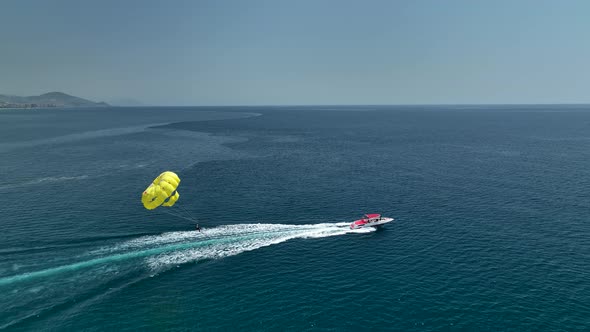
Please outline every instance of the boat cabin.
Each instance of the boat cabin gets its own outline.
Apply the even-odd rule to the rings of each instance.
[[[381,215],[379,214],[367,214],[365,215],[365,219],[368,223],[369,222],[379,221],[381,219]]]
[[[375,222],[381,220],[381,215],[379,214],[366,214],[364,217],[364,218],[357,220],[353,222],[353,225],[357,226],[361,226]]]

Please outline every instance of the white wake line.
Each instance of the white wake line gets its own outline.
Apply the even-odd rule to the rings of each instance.
[[[319,238],[343,235],[351,233],[366,233],[375,231],[374,228],[357,229],[353,230],[349,229],[349,223],[325,223],[321,224],[298,225],[276,224],[246,224],[222,226],[207,230],[202,233],[196,231],[167,233],[154,237],[145,237],[129,241],[126,245],[143,247],[148,246],[182,242],[188,240],[211,240],[210,244],[204,247],[195,247],[172,251],[147,257],[145,261],[150,270],[155,273],[163,271],[173,266],[210,259],[218,259],[231,256],[295,239]]]
[[[268,224],[264,223],[224,225],[211,228],[203,228],[202,232],[194,231],[182,231],[163,233],[159,235],[150,235],[127,241],[111,249],[111,251],[130,249],[162,244],[167,244],[183,242],[189,240],[201,240],[221,238],[225,238],[231,236],[240,236],[254,234],[258,234],[288,232],[303,232],[327,230],[340,230],[345,229],[347,233],[361,233],[370,232],[370,229],[349,230],[350,223],[344,222],[338,223],[305,224],[301,225],[279,224]]]
[[[153,273],[162,272],[176,265],[208,259],[216,259],[230,256],[298,238],[318,238],[341,235],[352,233],[365,233],[375,231],[373,228],[350,230],[347,223],[329,223],[325,224],[303,225],[268,224],[244,224],[221,226],[200,232],[195,231],[166,233],[154,236],[144,236],[112,247],[102,248],[93,252],[89,252],[90,256],[83,260],[72,263],[0,278],[0,286],[5,286],[18,282],[33,280],[65,274],[100,266],[118,266],[116,264],[136,259],[144,259],[148,269]]]
[[[52,176],[39,178],[32,180],[24,182],[4,185],[0,185],[0,190],[5,189],[9,189],[37,185],[49,183],[56,183],[66,181],[71,181],[84,180],[89,178],[89,175],[81,175],[77,176]]]

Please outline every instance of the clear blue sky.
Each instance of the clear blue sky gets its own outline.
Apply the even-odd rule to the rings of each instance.
[[[30,95],[53,91],[60,91],[95,100],[109,100],[126,97],[157,105],[277,105],[300,104],[413,104],[500,103],[590,103],[590,1],[525,0],[340,1],[307,0],[163,1],[3,0],[0,4],[0,93]]]

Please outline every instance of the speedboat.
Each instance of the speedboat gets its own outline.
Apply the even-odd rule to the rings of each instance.
[[[366,214],[363,218],[355,221],[350,224],[350,229],[358,229],[368,227],[373,227],[380,226],[384,224],[388,223],[394,220],[393,218],[383,217],[379,214]]]

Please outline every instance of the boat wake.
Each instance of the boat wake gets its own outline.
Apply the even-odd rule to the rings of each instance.
[[[16,282],[25,281],[72,272],[97,266],[143,258],[145,267],[154,273],[162,272],[168,267],[186,263],[209,259],[216,259],[230,256],[298,238],[317,238],[341,235],[349,233],[364,233],[374,231],[373,228],[350,230],[348,223],[325,223],[305,225],[270,224],[244,224],[221,226],[209,229],[205,229],[201,232],[195,231],[172,232],[159,235],[144,236],[111,246],[93,250],[84,255],[88,258],[93,258],[65,265],[0,278],[0,286],[8,285]]]
[[[74,296],[80,297],[80,290],[98,289],[103,285],[113,285],[133,278],[141,280],[158,274],[183,264],[218,259],[295,239],[331,237],[353,233],[367,233],[375,230],[371,228],[351,230],[348,223],[325,223],[304,225],[270,224],[248,224],[226,225],[208,229],[204,228],[202,232],[194,231],[172,232],[155,235],[142,236],[128,240],[92,248],[77,257],[57,257],[44,268],[27,271],[27,267],[19,267],[17,275],[5,275],[15,271],[4,266],[0,275],[0,298],[0,306],[5,306],[9,315],[12,307],[14,316],[7,322],[0,318],[0,327],[13,325],[23,313],[16,312],[23,308],[39,307],[35,310],[35,315],[44,311],[40,300],[51,297],[53,301],[59,296],[64,303]]]

